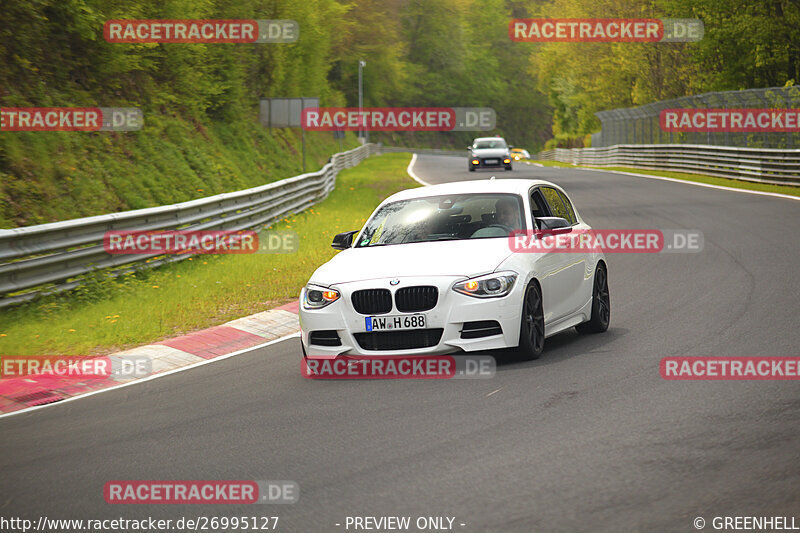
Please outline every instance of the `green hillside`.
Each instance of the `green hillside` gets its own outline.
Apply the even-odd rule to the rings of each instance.
[[[126,133],[36,133],[0,132],[0,227],[11,227],[174,202],[247,187],[296,174],[300,169],[298,130],[264,130],[257,122],[258,101],[265,97],[320,97],[322,106],[357,106],[358,62],[364,60],[364,107],[491,107],[497,112],[497,128],[491,132],[533,152],[550,143],[577,147],[600,126],[594,112],[710,91],[788,85],[800,80],[800,6],[787,0],[653,0],[644,4],[633,0],[456,0],[11,0],[0,2],[0,107],[140,107],[145,115],[144,130]],[[697,17],[705,23],[705,37],[698,43],[524,43],[511,41],[507,31],[512,17]],[[299,23],[300,38],[292,44],[111,44],[103,38],[103,24],[110,19],[292,19]],[[462,148],[476,132],[442,133],[375,133],[371,138],[395,144]],[[328,132],[309,135],[309,166],[318,167],[339,147]]]

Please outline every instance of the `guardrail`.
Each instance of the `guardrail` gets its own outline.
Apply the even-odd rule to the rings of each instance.
[[[631,166],[649,169],[702,174],[764,183],[800,186],[800,150],[732,147],[726,146],[675,144],[651,144],[645,145],[624,144],[607,147],[593,148],[558,149],[539,152],[537,159],[542,160],[550,160],[580,165],[603,166]]]
[[[253,188],[175,204],[0,231],[0,308],[29,300],[41,294],[49,294],[76,288],[85,282],[84,275],[101,269],[115,276],[130,271],[136,266],[152,267],[189,258],[191,254],[171,255],[152,260],[162,254],[113,255],[106,252],[103,246],[103,236],[109,230],[231,230],[258,229],[291,213],[298,212],[324,199],[334,187],[337,173],[342,169],[352,167],[368,156],[379,152],[376,144],[368,144],[349,151],[335,154],[322,169]]]

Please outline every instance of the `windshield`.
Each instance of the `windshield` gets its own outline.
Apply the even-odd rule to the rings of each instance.
[[[523,213],[522,197],[514,194],[468,194],[436,196],[395,202],[383,206],[371,219],[356,244],[356,248],[417,242],[507,237],[511,231],[526,229]]]
[[[474,145],[474,149],[490,149],[494,148],[498,149],[508,147],[503,139],[492,139],[490,140],[486,140],[476,141]]]

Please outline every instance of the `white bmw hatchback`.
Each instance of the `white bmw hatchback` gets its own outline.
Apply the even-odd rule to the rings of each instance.
[[[301,339],[304,355],[311,357],[382,355],[432,355],[514,348],[521,360],[539,358],[546,338],[573,326],[582,332],[601,332],[609,328],[610,306],[606,260],[601,252],[520,253],[511,249],[509,233],[551,230],[538,238],[555,238],[553,234],[590,230],[562,188],[546,181],[517,179],[503,180],[493,179],[450,183],[406,190],[393,195],[380,204],[361,230],[337,234],[331,246],[342,251],[315,271],[300,296]]]

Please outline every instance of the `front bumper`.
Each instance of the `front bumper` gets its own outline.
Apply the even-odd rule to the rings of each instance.
[[[509,157],[474,157],[469,159],[469,164],[474,168],[500,168],[510,166],[513,160]],[[508,163],[504,162],[507,158],[509,161]],[[478,164],[475,164],[474,161],[478,161]]]
[[[305,309],[302,304],[305,294],[305,288],[300,297],[301,302],[299,315],[302,342],[309,357],[335,357],[341,355],[433,355],[503,349],[518,346],[524,288],[518,279],[510,293],[504,297],[482,299],[461,294],[452,290],[454,283],[465,280],[466,276],[421,277],[393,278],[400,280],[397,285],[391,286],[387,278],[331,285],[330,288],[338,290],[342,295],[339,299],[326,307],[316,310]],[[358,341],[356,334],[366,332],[366,315],[358,313],[353,306],[350,295],[357,290],[381,288],[391,291],[393,303],[396,289],[420,285],[432,285],[438,288],[438,300],[434,309],[419,312],[426,316],[426,329],[442,329],[441,339],[434,345],[422,348],[383,350],[365,349]],[[498,322],[502,332],[479,338],[462,338],[461,332],[466,322],[490,321]],[[328,331],[335,330],[341,344],[337,346],[326,346],[310,343],[311,331]],[[394,306],[388,315],[409,315],[417,313],[401,313]],[[398,330],[395,335],[411,332],[416,330]]]

